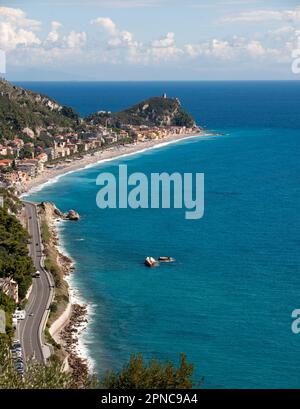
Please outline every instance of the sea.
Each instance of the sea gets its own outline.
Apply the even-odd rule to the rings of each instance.
[[[292,331],[292,312],[300,306],[300,81],[216,82],[24,82],[16,84],[53,97],[62,104],[71,106],[83,116],[99,110],[117,111],[149,97],[164,94],[179,98],[184,108],[196,118],[198,124],[222,135],[190,138],[177,143],[93,166],[50,181],[29,195],[31,200],[54,202],[63,212],[73,208],[81,214],[79,223],[62,222],[58,225],[62,248],[75,262],[76,269],[71,278],[71,285],[76,295],[90,307],[89,324],[81,339],[81,347],[100,376],[108,369],[120,369],[133,353],[142,353],[145,359],[171,360],[177,365],[181,353],[186,353],[189,362],[194,363],[194,384],[206,388],[300,388],[300,335]],[[185,220],[183,209],[98,209],[95,199],[99,190],[95,180],[102,171],[118,175],[118,164],[126,164],[129,172],[142,172],[149,176],[153,172],[205,173],[205,212],[200,220]],[[166,256],[174,257],[177,261],[149,269],[143,263],[146,256]]]

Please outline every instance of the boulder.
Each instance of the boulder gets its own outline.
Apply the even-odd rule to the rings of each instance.
[[[147,257],[145,260],[144,264],[148,267],[153,267],[157,265],[159,263],[152,257]]]
[[[72,221],[76,221],[80,220],[80,216],[79,213],[74,210],[69,210],[65,216],[65,218]]]
[[[161,256],[157,259],[161,262],[174,262],[175,260],[174,258],[167,256]]]

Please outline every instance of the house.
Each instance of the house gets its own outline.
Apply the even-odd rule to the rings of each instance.
[[[70,154],[74,154],[78,152],[78,146],[75,144],[71,144],[71,143],[67,145],[68,150],[69,148]]]
[[[24,142],[23,140],[19,138],[15,138],[12,142],[11,144],[16,147],[20,149],[21,148],[24,146]]]
[[[5,156],[7,156],[8,152],[7,151],[7,147],[0,145],[0,155]]]
[[[55,156],[55,152],[54,148],[50,147],[51,148],[46,148],[45,151],[44,151],[48,158],[48,160],[52,160],[57,158]]]
[[[12,298],[17,304],[19,300],[18,297],[18,286],[17,282],[12,279],[8,277],[4,278],[0,278],[0,290],[6,295],[11,298]]]
[[[107,144],[111,144],[117,142],[117,136],[115,136],[111,134],[112,135],[105,136],[105,140]]]
[[[1,159],[0,162],[0,169],[4,169],[10,167],[11,167],[11,166],[13,162],[13,160],[9,159]]]
[[[48,157],[47,153],[43,152],[41,153],[40,154],[36,156],[36,158],[39,162],[46,163],[48,161]]]
[[[17,165],[18,170],[25,173],[30,177],[32,178],[36,177],[37,173],[38,173],[37,164],[35,160],[26,160],[22,161],[19,161]]]

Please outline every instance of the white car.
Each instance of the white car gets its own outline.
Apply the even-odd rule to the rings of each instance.
[[[26,316],[26,314],[25,310],[16,310],[14,314],[13,315],[13,319],[22,320],[24,320]]]

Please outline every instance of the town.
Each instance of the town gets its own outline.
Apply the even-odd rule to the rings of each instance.
[[[107,127],[100,125],[95,125],[92,130],[76,132],[67,128],[63,128],[57,129],[58,133],[51,138],[51,146],[45,147],[40,138],[35,138],[30,129],[26,128],[22,130],[22,135],[16,137],[12,140],[4,140],[4,143],[0,145],[0,187],[12,188],[18,193],[22,193],[30,181],[47,170],[57,169],[63,166],[67,163],[82,159],[84,155],[93,154],[98,151],[102,151],[116,146],[163,139],[168,136],[183,135],[191,133],[196,130],[182,126],[148,126],[122,125],[121,129]],[[50,138],[52,129],[43,129],[38,132],[46,134]]]

